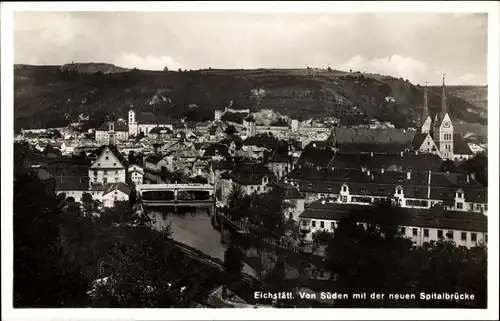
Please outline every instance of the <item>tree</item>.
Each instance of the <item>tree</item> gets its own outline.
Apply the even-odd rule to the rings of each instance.
[[[88,304],[86,292],[90,289],[83,276],[80,268],[74,261],[63,249],[60,231],[62,205],[56,195],[48,193],[45,185],[33,174],[16,173],[14,185],[14,301],[14,307],[47,308],[72,307],[84,307]]]
[[[229,276],[229,284],[238,280],[241,278],[241,275],[244,264],[243,262],[244,256],[242,252],[239,248],[232,244],[229,248],[227,248],[224,254],[224,265],[225,269]],[[225,295],[225,287],[223,287],[223,291]]]
[[[163,71],[166,72],[169,70],[167,66],[165,66]]]
[[[367,292],[390,293],[418,293],[423,292],[474,293],[478,298],[473,302],[459,302],[415,300],[343,300],[335,302],[337,307],[411,307],[415,308],[446,307],[486,307],[486,252],[484,247],[469,249],[458,247],[453,242],[436,242],[426,243],[422,246],[416,246],[399,232],[406,213],[397,207],[390,207],[390,203],[384,203],[378,206],[361,211],[349,213],[347,217],[342,218],[327,249],[327,269],[336,276],[336,290],[345,293]],[[358,223],[366,221],[366,226]]]

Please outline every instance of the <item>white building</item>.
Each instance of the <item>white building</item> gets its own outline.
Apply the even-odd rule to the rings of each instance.
[[[106,145],[101,147],[98,158],[91,164],[89,171],[89,185],[105,185],[111,183],[120,183],[118,182],[126,183],[127,161],[114,145]]]
[[[158,127],[163,127],[168,128],[173,131],[173,122],[160,115],[156,115],[151,112],[142,112],[137,115],[136,116],[136,112],[133,108],[129,110],[128,117],[128,126],[129,136],[136,136],[142,133],[147,136],[152,129]]]
[[[403,223],[400,232],[403,236],[410,238],[415,244],[420,245],[426,242],[435,241],[442,239],[447,239],[453,241],[460,246],[473,247],[482,243],[487,243],[487,217],[484,215],[476,215],[469,213],[463,213],[452,211],[447,211],[442,207],[438,205],[430,209],[419,210],[415,209],[408,210],[402,209]],[[299,217],[300,232],[304,235],[306,240],[313,241],[313,234],[319,231],[323,231],[334,233],[341,219],[346,216],[353,215],[348,213],[351,210],[361,210],[364,208],[359,205],[347,205],[339,204],[332,200],[323,199],[309,205]],[[357,224],[365,225],[366,224],[361,217]]]
[[[132,165],[128,167],[128,172],[130,180],[134,185],[143,184],[144,173],[144,169],[138,165]]]
[[[128,128],[125,122],[106,122],[101,127],[96,130],[95,135],[96,142],[101,145],[114,145],[120,142],[126,142],[129,138]]]

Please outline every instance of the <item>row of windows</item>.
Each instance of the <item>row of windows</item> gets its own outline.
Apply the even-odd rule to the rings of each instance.
[[[452,140],[452,134],[446,133],[444,134],[443,135],[443,140]]]
[[[112,171],[110,170],[104,170],[104,175],[107,175],[112,173]],[[118,175],[119,173],[118,169],[117,171],[116,169],[114,172],[115,175]],[[97,176],[98,175],[98,171],[94,171],[94,176]]]
[[[477,240],[477,233],[471,232],[470,234],[470,238],[472,242],[476,242]],[[446,234],[446,235],[448,239],[454,239],[454,232],[449,230]],[[461,241],[467,241],[467,232],[461,232]],[[412,228],[412,236],[417,238],[418,234],[418,228]],[[423,237],[428,239],[429,235],[429,229],[423,229]],[[438,230],[437,233],[438,238],[441,239],[443,238],[443,230]],[[402,234],[406,234],[406,228],[402,226],[401,231]],[[487,242],[487,234],[485,234],[485,242]]]
[[[105,177],[103,179],[103,184],[107,184],[108,183],[108,179],[109,178]],[[119,182],[119,177],[115,177],[115,182]],[[98,180],[98,178],[96,177],[94,177],[94,182],[97,182]]]
[[[336,228],[336,222],[330,222],[330,229],[333,230]],[[325,228],[325,222],[323,221],[319,221],[320,225],[319,227],[321,228]],[[316,221],[314,220],[311,221],[311,226],[314,227],[316,227]],[[304,221],[303,225],[307,226],[307,221]]]

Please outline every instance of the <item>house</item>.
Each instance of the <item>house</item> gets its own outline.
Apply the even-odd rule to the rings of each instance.
[[[279,178],[281,178],[288,173],[289,170],[291,170],[291,161],[289,156],[289,152],[291,152],[291,147],[287,144],[279,145],[270,152],[264,151],[264,161],[267,167]]]
[[[255,192],[258,193],[265,193],[272,190],[272,183],[277,181],[277,177],[262,163],[237,163],[235,167],[231,171],[221,174],[221,180],[220,180],[222,196],[222,201],[226,202],[228,197],[232,190],[233,184],[240,186],[245,194],[249,195]]]
[[[105,145],[98,149],[97,154],[99,155],[95,161],[91,165],[89,169],[89,179],[90,185],[96,185],[94,184],[105,185],[111,183],[120,183],[118,182],[126,183],[127,179],[127,173],[128,163],[124,156],[122,155],[114,145]]]
[[[470,175],[445,173],[398,171],[390,171],[383,168],[378,171],[374,171],[364,168],[360,170],[334,169],[335,170],[316,168],[298,167],[288,174],[285,181],[297,187],[299,191],[304,193],[306,204],[325,198],[330,199],[337,203],[347,204],[370,205],[377,200],[391,199],[395,203],[404,208],[430,208],[436,204],[441,204],[446,210],[455,211],[487,214],[487,190]]]
[[[121,182],[114,184],[109,184],[106,189],[102,192],[101,201],[105,207],[114,207],[116,201],[128,201],[132,190],[129,186]]]
[[[61,145],[61,153],[64,155],[71,155],[75,153],[75,149],[77,146],[78,145],[74,142],[70,141],[64,141]]]
[[[117,122],[106,122],[99,127],[95,132],[95,138],[96,142],[100,145],[108,144],[115,145],[120,142],[126,142],[129,138],[128,128],[125,122],[119,121]]]
[[[435,241],[442,239],[447,239],[453,241],[460,246],[473,247],[483,243],[487,243],[487,217],[479,214],[472,214],[445,210],[442,206],[436,205],[429,209],[401,209],[402,224],[400,233],[409,238],[417,245],[421,245],[426,242]],[[311,241],[313,238],[313,234],[319,231],[326,231],[333,234],[343,216],[352,218],[360,224],[366,224],[367,219],[369,214],[363,210],[363,206],[359,205],[344,205],[336,203],[332,200],[323,199],[315,202],[306,207],[303,213],[299,215],[299,230],[305,237],[305,239]]]
[[[144,174],[144,169],[138,165],[135,164],[128,167],[128,173],[130,180],[134,185],[143,184]]]
[[[478,144],[474,143],[469,143],[468,145],[470,150],[471,150],[473,154],[477,154],[481,153],[485,151],[485,148],[482,146]]]

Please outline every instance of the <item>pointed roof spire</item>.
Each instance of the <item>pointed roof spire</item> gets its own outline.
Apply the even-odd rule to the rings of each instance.
[[[427,84],[427,80],[425,83],[424,96],[423,113],[422,118],[422,122],[425,122],[429,115],[428,104],[428,97]]]
[[[441,96],[441,117],[443,117],[446,115],[447,111],[446,95],[445,86],[445,76],[443,73],[442,95]]]

